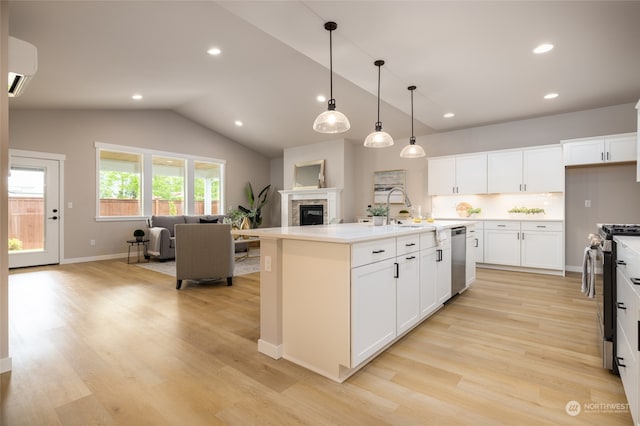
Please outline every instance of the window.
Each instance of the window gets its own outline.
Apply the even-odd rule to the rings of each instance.
[[[220,205],[220,193],[221,165],[216,163],[195,161],[194,192],[194,214],[221,214]]]
[[[99,157],[99,216],[138,216],[142,215],[141,204],[141,184],[142,156],[138,154],[100,150]]]
[[[184,204],[185,184],[185,160],[154,155],[152,158],[152,195],[153,199],[152,210],[152,215],[181,215],[185,214]]]
[[[104,220],[124,220],[128,218],[155,215],[212,214],[221,214],[224,210],[223,198],[224,178],[224,160],[188,156],[183,154],[147,150],[129,147],[105,144],[96,142],[97,157],[98,183],[97,218]]]

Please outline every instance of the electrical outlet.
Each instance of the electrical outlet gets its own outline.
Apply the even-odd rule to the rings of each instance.
[[[69,209],[73,208],[73,204],[72,202],[68,202],[68,207]]]
[[[590,208],[591,206],[591,200],[585,200],[585,206],[586,208]]]
[[[90,239],[90,246],[94,246],[96,245],[96,241],[92,239],[91,241]]]
[[[271,256],[265,256],[264,259],[264,268],[265,272],[270,272],[271,270]]]

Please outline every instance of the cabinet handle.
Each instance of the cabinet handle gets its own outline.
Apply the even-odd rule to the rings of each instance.
[[[407,247],[415,246],[415,243],[409,243],[404,245]]]
[[[527,185],[525,182],[524,186],[524,190],[526,193],[527,189]]]
[[[497,227],[506,227],[506,225],[502,224],[498,224]]]
[[[616,357],[616,363],[618,367],[626,367],[626,365],[621,362],[625,360],[624,359],[623,357]]]
[[[617,302],[617,308],[622,310],[626,310],[627,309],[623,302]]]
[[[396,263],[394,263],[394,278],[399,278],[399,265],[396,261]]]
[[[416,258],[415,256],[409,256],[411,257],[407,257],[404,259],[408,260],[412,260]]]
[[[604,152],[601,152],[601,161],[604,161]]]
[[[376,250],[372,251],[373,254],[377,254],[385,252],[385,250],[383,249],[379,249],[381,250]]]
[[[436,262],[438,262],[442,261],[442,251],[441,249],[437,249],[436,252]]]
[[[616,263],[618,265],[625,266],[627,265],[625,261],[623,260],[617,260]]]
[[[520,234],[518,231],[517,235],[517,239],[520,240]]]
[[[519,184],[519,191],[522,191],[522,184]]]
[[[479,247],[479,241],[476,237],[475,239],[475,246],[473,247]]]
[[[640,285],[640,278],[630,278],[630,281],[635,285]]]
[[[606,160],[608,161],[610,158],[610,152],[607,152],[606,155]]]
[[[546,225],[538,225],[535,227],[540,228],[546,228]]]
[[[452,188],[452,193],[456,194],[454,193],[456,193],[456,188],[454,185]]]

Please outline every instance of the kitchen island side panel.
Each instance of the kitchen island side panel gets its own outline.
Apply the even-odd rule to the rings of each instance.
[[[283,357],[335,380],[340,380],[340,366],[350,367],[350,311],[351,307],[350,286],[350,258],[351,248],[349,244],[294,240],[284,240],[282,248],[283,286]]]

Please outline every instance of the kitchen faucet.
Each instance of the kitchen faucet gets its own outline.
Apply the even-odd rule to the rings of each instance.
[[[386,221],[387,225],[390,224],[390,197],[393,192],[398,191],[402,192],[404,194],[405,198],[405,203],[406,207],[411,208],[412,204],[408,196],[403,188],[398,187],[394,187],[388,192],[387,199],[386,210],[387,208]]]

